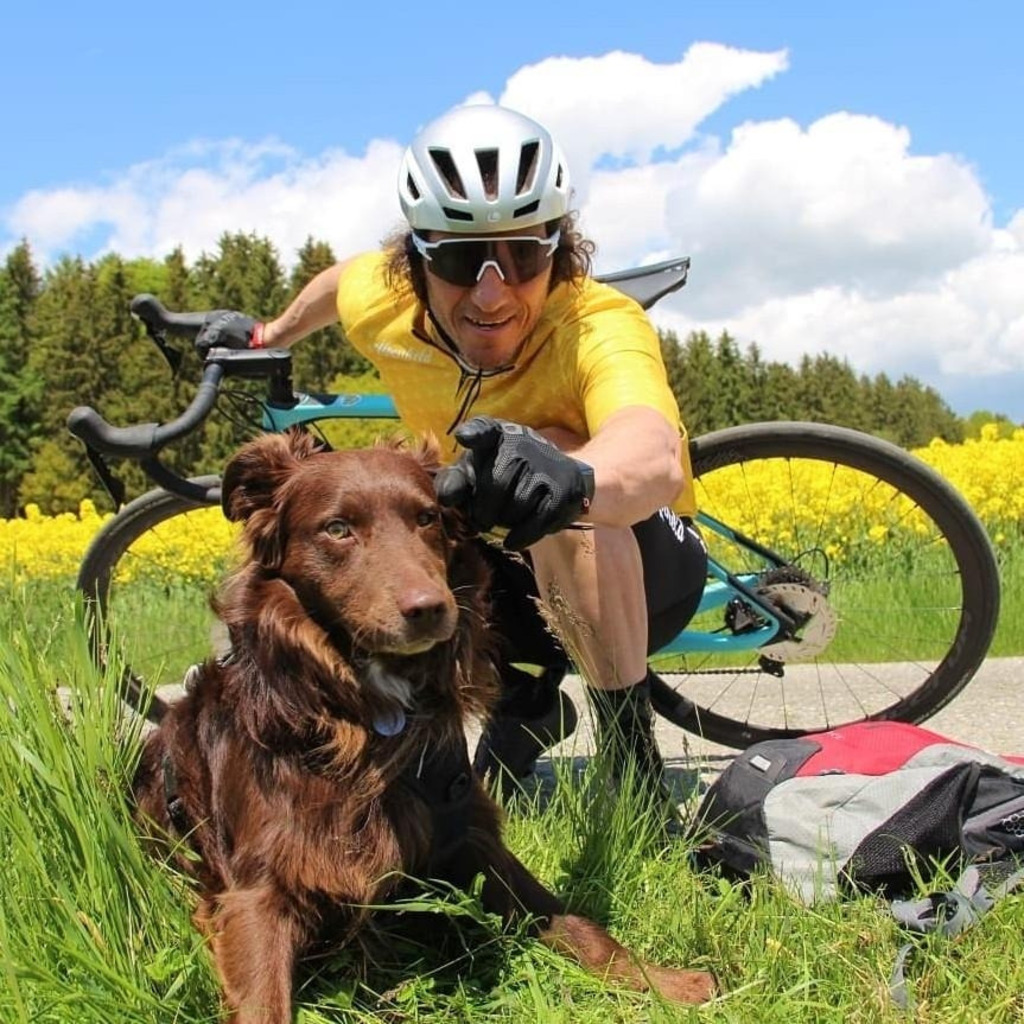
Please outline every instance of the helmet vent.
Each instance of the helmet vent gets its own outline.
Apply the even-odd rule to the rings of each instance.
[[[421,130],[405,151],[397,179],[399,204],[408,225],[413,231],[464,234],[482,230],[492,233],[524,228],[553,229],[568,212],[571,195],[571,169],[556,142],[542,125],[515,110],[499,106],[470,104],[451,109]]]
[[[516,183],[516,194],[520,195],[532,189],[537,169],[539,150],[539,144],[536,140],[522,144]]]
[[[495,200],[498,195],[498,150],[494,149],[475,150],[477,163],[487,200]]]
[[[430,149],[429,154],[439,175],[443,182],[450,196],[462,199],[466,199],[466,191],[460,175],[448,149]]]

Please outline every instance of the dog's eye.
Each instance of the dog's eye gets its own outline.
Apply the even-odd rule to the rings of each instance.
[[[421,527],[427,527],[437,523],[440,517],[439,511],[435,508],[421,510],[417,516],[417,524]]]
[[[331,537],[335,539],[344,539],[351,536],[351,527],[346,521],[338,519],[328,522],[325,527],[325,532]]]

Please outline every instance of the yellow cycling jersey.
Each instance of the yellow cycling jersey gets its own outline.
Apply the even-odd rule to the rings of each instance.
[[[417,434],[433,433],[441,441],[442,458],[451,462],[460,450],[452,435],[455,425],[473,416],[484,414],[538,428],[560,427],[584,437],[591,437],[611,414],[627,406],[642,405],[658,410],[681,431],[685,485],[672,507],[683,516],[695,514],[693,482],[686,437],[675,398],[668,384],[657,334],[639,305],[610,286],[588,279],[581,286],[562,282],[551,291],[540,318],[512,367],[473,373],[458,364],[409,288],[391,289],[384,279],[384,253],[374,252],[358,256],[345,265],[338,282],[337,303],[340,322],[350,343],[376,367],[404,425]]]

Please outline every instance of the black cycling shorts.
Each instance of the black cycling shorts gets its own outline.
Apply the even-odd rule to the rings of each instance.
[[[697,608],[706,582],[707,552],[702,537],[692,521],[664,508],[633,527],[642,559],[648,615],[648,654],[654,653],[675,637],[691,619]],[[548,629],[537,607],[538,590],[528,555],[514,555],[480,539],[480,544],[492,571],[492,627],[501,639],[501,661],[547,666],[568,660],[561,645]]]

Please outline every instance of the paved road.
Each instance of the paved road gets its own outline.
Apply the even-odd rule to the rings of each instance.
[[[975,677],[953,702],[924,724],[932,730],[997,753],[1024,754],[1024,657],[988,659]],[[735,753],[733,749],[708,742],[659,719],[656,727],[659,746],[679,788],[691,788],[697,776],[706,782],[725,766]],[[581,712],[580,724],[575,734],[553,750],[552,755],[586,758],[593,751],[593,736],[590,717],[578,677],[569,677],[564,685]],[[168,687],[162,692],[166,698],[173,699],[180,694],[180,687]],[[542,759],[539,775],[550,780],[550,769]]]
[[[995,658],[987,660],[974,678],[954,701],[924,724],[929,729],[997,753],[1024,754],[1024,658]],[[705,741],[660,720],[656,728],[659,744],[670,770],[691,777],[696,770],[705,779],[713,775],[730,760],[735,750]],[[593,750],[593,738],[589,714],[583,714],[578,732],[552,752],[561,755],[587,756]],[[581,712],[586,706],[578,678],[572,677],[564,683]]]

